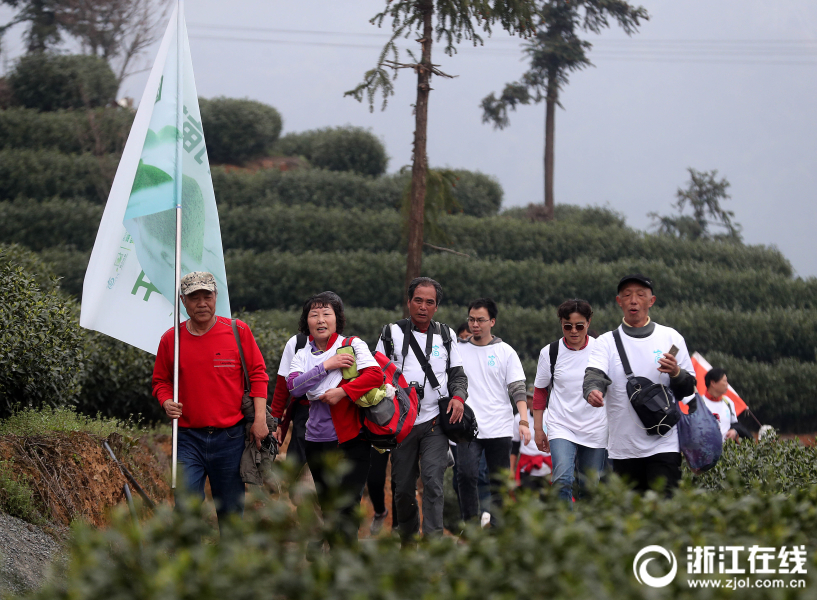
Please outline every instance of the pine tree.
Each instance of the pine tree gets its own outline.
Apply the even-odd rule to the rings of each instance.
[[[483,123],[493,123],[496,128],[502,129],[509,125],[508,109],[515,110],[517,106],[546,101],[546,121],[544,163],[544,216],[545,220],[554,220],[554,195],[553,191],[554,163],[555,107],[560,106],[559,93],[568,82],[569,73],[593,65],[586,54],[592,47],[591,43],[578,37],[581,31],[599,33],[601,29],[609,27],[609,18],[615,19],[628,36],[635,32],[641,21],[649,18],[647,11],[642,7],[634,7],[622,0],[546,0],[539,8],[539,23],[535,35],[525,44],[524,51],[530,59],[530,68],[519,81],[507,84],[499,98],[492,94],[482,100]]]

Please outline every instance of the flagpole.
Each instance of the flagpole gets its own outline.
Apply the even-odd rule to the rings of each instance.
[[[178,0],[177,21],[177,48],[176,127],[177,131],[175,176],[176,194],[175,277],[174,312],[174,375],[173,386],[174,402],[178,402],[179,396],[179,352],[180,330],[180,300],[182,216],[182,188],[183,170],[182,166],[183,122],[183,50],[183,0]],[[178,445],[178,419],[172,419],[172,450],[171,485],[172,489],[176,489]]]

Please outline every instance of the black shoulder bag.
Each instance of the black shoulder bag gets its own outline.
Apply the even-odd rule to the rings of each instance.
[[[656,383],[645,377],[635,377],[632,372],[621,338],[619,330],[617,329],[612,332],[627,380],[626,390],[631,404],[648,435],[666,436],[680,420],[682,413],[671,389],[660,383]]]
[[[452,441],[458,444],[467,444],[475,438],[478,432],[478,427],[475,415],[472,408],[463,402],[464,413],[461,421],[452,424],[447,416],[448,405],[451,399],[446,395],[442,395],[441,386],[428,360],[430,355],[433,342],[434,326],[432,322],[427,333],[427,346],[425,355],[423,352],[410,329],[405,333],[409,338],[409,344],[420,364],[426,378],[438,395],[439,417],[438,423],[446,436]],[[443,328],[448,326],[437,324],[440,328],[440,334],[445,343],[446,339],[443,333]],[[450,344],[446,344],[447,350],[450,354]]]

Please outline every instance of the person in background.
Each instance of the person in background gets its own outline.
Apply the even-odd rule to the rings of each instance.
[[[546,346],[541,350],[536,374],[533,407],[535,437],[537,448],[543,452],[550,452],[552,459],[552,483],[558,490],[559,497],[566,501],[573,501],[574,472],[579,474],[579,498],[583,495],[590,481],[597,482],[605,466],[607,438],[607,420],[605,412],[597,410],[585,402],[582,391],[585,370],[596,340],[588,335],[593,312],[589,302],[573,298],[562,303],[556,310],[564,336],[560,339]],[[542,417],[547,407],[547,423]]]
[[[311,297],[304,303],[299,323],[299,332],[309,335],[308,344],[294,355],[287,380],[288,391],[295,397],[306,396],[310,403],[305,437],[306,458],[315,484],[319,505],[325,514],[331,506],[335,493],[330,484],[331,476],[326,470],[326,458],[329,453],[340,452],[352,468],[342,476],[339,487],[348,500],[340,506],[334,506],[339,512],[338,528],[329,540],[331,544],[343,539],[348,542],[356,541],[359,525],[357,514],[369,468],[370,456],[370,445],[361,435],[361,422],[356,400],[383,382],[383,373],[366,344],[357,337],[351,342],[355,355],[336,353],[344,341],[345,316],[341,299],[336,294],[324,292]],[[359,376],[350,382],[343,383],[342,369],[357,366]]]
[[[190,493],[203,500],[205,483],[208,478],[216,507],[219,529],[223,532],[226,519],[230,514],[243,514],[245,490],[239,467],[245,447],[245,430],[242,403],[244,392],[244,373],[231,320],[215,314],[218,290],[214,276],[207,272],[191,272],[182,277],[180,284],[181,301],[190,318],[179,324],[179,402],[174,402],[174,327],[162,336],[156,356],[153,377],[153,394],[171,419],[179,419],[177,446],[182,478],[179,494]],[[236,320],[250,382],[250,391],[255,411],[251,432],[259,448],[263,439],[269,434],[266,415],[268,377],[264,360],[250,329],[244,322]]]
[[[456,335],[458,339],[464,341],[468,339],[471,335],[468,324],[469,323],[465,322],[460,324],[456,330]]]
[[[514,431],[512,439],[511,470],[517,484],[526,489],[537,490],[543,489],[549,481],[553,466],[551,454],[540,450],[532,438],[527,444],[522,445],[518,427],[522,416],[518,411],[514,418]],[[532,406],[534,391],[534,385],[528,387],[528,405]],[[528,420],[533,421],[533,412],[529,409]],[[545,423],[547,419],[547,410],[545,410]],[[546,424],[543,432],[547,434]]]
[[[704,400],[707,407],[718,421],[722,435],[723,441],[730,440],[740,443],[738,430],[742,427],[738,422],[736,412],[732,401],[725,395],[729,387],[726,370],[719,368],[714,368],[706,373],[705,378],[706,391]]]

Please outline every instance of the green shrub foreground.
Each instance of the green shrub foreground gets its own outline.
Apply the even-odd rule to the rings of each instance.
[[[733,598],[731,589],[693,589],[690,580],[711,579],[724,585],[735,576],[716,573],[708,576],[687,573],[687,547],[742,546],[739,565],[748,572],[749,549],[806,546],[806,574],[738,576],[754,585],[740,591],[742,599],[811,597],[817,581],[817,487],[796,489],[787,494],[729,487],[713,493],[686,484],[669,501],[651,491],[642,497],[628,490],[614,478],[596,489],[591,499],[576,504],[573,512],[548,491],[542,499],[517,490],[517,501],[507,504],[500,516],[501,526],[493,529],[467,528],[460,538],[447,537],[425,541],[402,550],[397,539],[386,537],[362,541],[355,547],[336,546],[330,551],[320,551],[308,543],[335,526],[331,512],[322,528],[308,500],[293,508],[285,494],[273,499],[260,497],[218,544],[208,542],[214,531],[199,518],[197,505],[189,505],[174,513],[167,506],[137,528],[121,510],[113,526],[101,531],[79,524],[74,529],[65,576],[54,579],[32,597],[41,600],[80,598],[88,600],[177,599],[205,600],[279,598],[396,600],[556,598],[562,599]],[[676,555],[679,574],[665,587],[651,588],[636,581],[632,561],[648,545],[660,545]],[[806,588],[774,589],[753,586],[778,577],[785,582],[802,579]],[[652,576],[666,575],[669,566],[659,557],[647,569]]]

